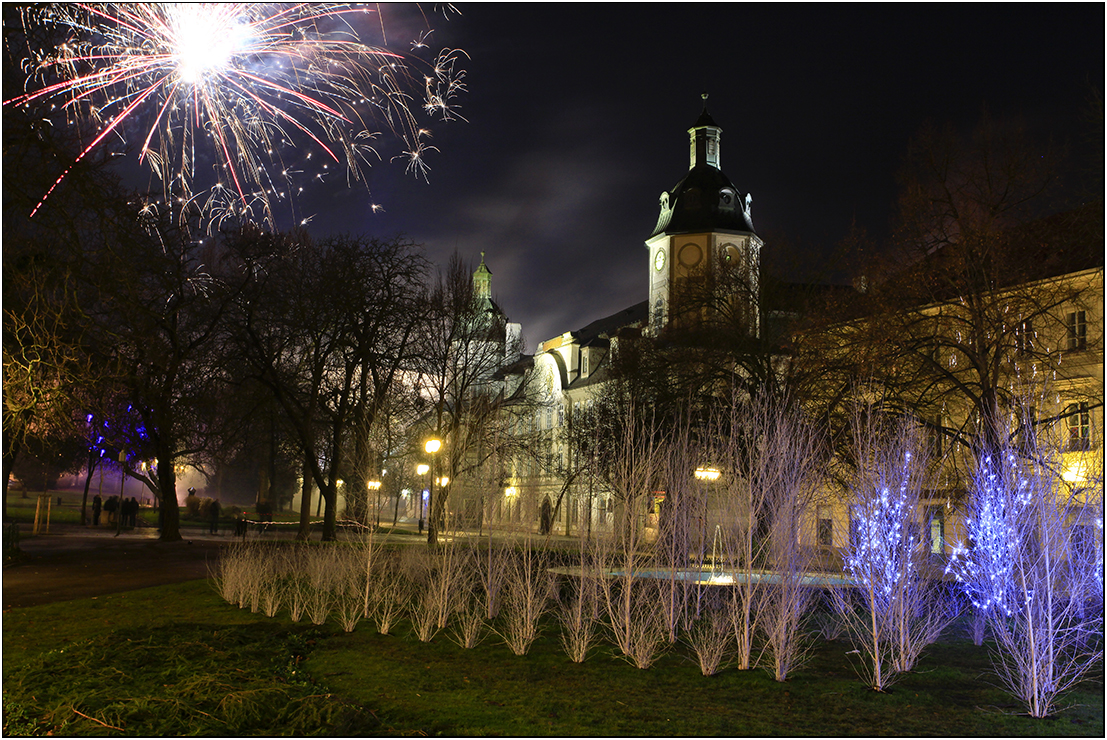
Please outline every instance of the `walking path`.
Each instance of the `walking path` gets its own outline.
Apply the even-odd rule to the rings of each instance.
[[[21,536],[20,546],[21,556],[15,564],[5,565],[3,572],[3,610],[120,592],[207,577],[218,559],[220,546],[230,541],[229,535],[220,542],[212,536],[168,544],[158,541],[156,530],[139,530],[116,537],[111,530],[91,531],[78,525],[52,525],[50,535]]]
[[[51,524],[49,534],[29,535],[31,524],[20,524],[20,558],[3,569],[3,610],[95,596],[208,577],[217,563],[221,548],[237,541],[232,529],[224,528],[216,535],[209,534],[206,527],[196,528],[187,526],[182,529],[183,541],[170,543],[158,541],[158,531],[140,520],[140,527],[123,531],[118,537],[114,528],[103,525],[97,528],[71,524]],[[271,525],[263,535],[250,527],[248,540],[292,540],[298,527]],[[410,535],[391,537],[392,542],[416,545],[425,544],[425,536],[419,536],[412,526]],[[501,542],[526,536],[496,531],[495,539]],[[575,538],[552,535],[551,540],[575,541]]]

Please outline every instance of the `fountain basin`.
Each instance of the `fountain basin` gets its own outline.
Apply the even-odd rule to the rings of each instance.
[[[654,569],[633,571],[633,577],[658,580],[673,580],[686,581],[700,585],[732,586],[750,582],[757,584],[779,585],[782,579],[781,574],[767,571],[738,572],[728,571],[709,571],[694,569],[679,570]],[[852,585],[852,580],[845,576],[823,573],[805,573],[800,576],[800,584],[804,586],[823,588],[846,586]],[[611,569],[605,572],[608,577],[615,578],[624,577],[628,574],[625,570]]]

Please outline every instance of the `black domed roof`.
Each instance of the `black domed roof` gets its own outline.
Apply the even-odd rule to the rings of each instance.
[[[708,113],[705,102],[702,113],[689,131],[694,138],[695,151],[689,171],[670,191],[662,193],[659,218],[650,238],[660,234],[691,233],[715,231],[726,231],[755,233],[749,207],[750,197],[739,192],[726,175],[715,165],[719,162],[717,149],[713,158],[709,156],[706,141],[710,138],[717,147],[721,130]]]
[[[693,168],[668,194],[669,216],[664,224],[660,222],[651,237],[661,233],[681,233],[715,231],[731,231],[754,232],[752,221],[746,208],[745,198],[721,170],[704,163]]]

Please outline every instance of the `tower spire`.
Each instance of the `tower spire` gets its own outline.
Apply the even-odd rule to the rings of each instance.
[[[480,264],[473,274],[474,287],[474,291],[477,297],[491,298],[491,272],[486,265],[484,260],[485,252],[481,250],[481,260]]]
[[[690,170],[701,164],[720,169],[721,128],[714,122],[709,113],[707,107],[708,92],[704,92],[700,94],[703,101],[703,108],[700,116],[689,130],[690,138]]]

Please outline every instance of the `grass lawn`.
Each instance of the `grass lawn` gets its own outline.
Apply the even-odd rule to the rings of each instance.
[[[644,672],[615,656],[610,645],[601,645],[584,664],[571,664],[559,647],[556,625],[551,623],[527,656],[513,656],[494,634],[474,650],[462,649],[443,631],[430,643],[419,643],[402,622],[392,637],[376,634],[371,623],[362,622],[354,633],[342,633],[334,621],[320,627],[290,623],[285,612],[273,619],[225,604],[207,582],[199,581],[4,612],[4,734],[126,735],[354,735],[832,735],[1104,736],[1102,670],[1067,697],[1065,710],[1047,721],[1026,718],[1010,696],[989,685],[987,652],[965,640],[951,639],[927,651],[918,668],[883,695],[866,690],[852,672],[845,642],[817,642],[811,665],[780,685],[762,671],[725,670],[716,677],[704,678],[680,645]]]

